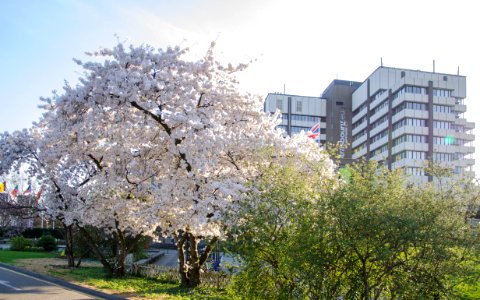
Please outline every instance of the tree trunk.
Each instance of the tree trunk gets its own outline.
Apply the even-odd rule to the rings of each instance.
[[[200,274],[201,268],[204,264],[218,239],[215,237],[210,241],[200,257],[198,253],[198,248],[199,238],[187,232],[183,232],[176,236],[178,256],[179,258],[179,270],[181,281],[181,287],[194,288],[201,284],[201,279]]]
[[[67,258],[69,268],[74,268],[76,267],[75,262],[74,250],[73,231],[73,226],[72,224],[67,226],[66,224],[62,223],[65,233],[65,241],[66,245],[65,250],[65,254]]]
[[[117,238],[118,242],[116,243],[115,252],[115,257],[114,274],[112,274],[116,277],[121,277],[125,276],[125,259],[127,250],[126,247],[125,238],[123,232],[119,229],[118,228],[118,222],[116,222],[117,228]]]

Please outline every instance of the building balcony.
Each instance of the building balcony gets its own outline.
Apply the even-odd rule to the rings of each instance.
[[[366,147],[361,150],[357,152],[352,154],[352,158],[355,159],[357,159],[363,157],[367,154],[367,149]]]
[[[388,106],[384,107],[374,114],[370,116],[370,122],[371,124],[377,120],[381,117],[388,113]]]
[[[394,155],[407,150],[414,151],[418,151],[427,152],[428,150],[428,144],[426,143],[420,143],[408,142],[404,142],[392,148],[392,155]]]
[[[473,166],[475,164],[475,160],[473,159],[465,158],[467,159],[462,159],[453,161],[454,165],[457,166],[462,167],[466,167]]]
[[[381,138],[373,143],[370,144],[370,147],[371,151],[376,149],[385,144],[388,143],[388,133],[387,135]]]
[[[371,110],[378,106],[380,104],[384,101],[385,101],[388,96],[388,92],[384,92],[381,96],[370,103],[370,108]],[[388,108],[388,105],[387,106]]]
[[[363,136],[352,142],[352,148],[354,148],[362,144],[363,143],[367,140],[367,134],[364,134]]]
[[[360,119],[367,114],[367,109],[366,107],[362,109],[359,113],[354,116],[353,116],[352,120],[352,124],[356,122]]]
[[[435,96],[433,96],[433,104],[443,105],[450,106],[454,106],[456,102],[456,99],[451,97]]]
[[[367,122],[365,119],[365,121],[354,129],[352,129],[352,136],[354,136],[362,130],[366,128],[367,124]]]
[[[457,119],[455,115],[456,114],[451,113],[439,112],[433,112],[433,119],[436,121],[446,121],[455,122]]]
[[[372,137],[384,130],[388,128],[388,122],[387,120],[382,123],[374,128],[370,130],[370,136]]]
[[[466,105],[462,104],[455,104],[453,108],[453,111],[457,112],[462,113],[466,112],[467,108],[466,109]]]
[[[404,118],[411,118],[424,119],[428,119],[428,111],[419,110],[405,109],[396,114],[392,117],[392,122],[393,124],[400,120]]]
[[[408,126],[404,126],[397,129],[392,132],[392,139],[399,137],[404,134],[426,135],[428,135],[428,127],[420,127]]]

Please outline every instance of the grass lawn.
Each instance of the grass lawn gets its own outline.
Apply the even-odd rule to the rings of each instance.
[[[220,290],[199,288],[193,290],[181,289],[178,284],[154,279],[148,279],[140,277],[133,277],[129,276],[124,278],[106,278],[104,270],[100,267],[82,267],[78,269],[55,268],[49,271],[50,275],[90,286],[100,290],[108,290],[107,292],[115,291],[115,293],[125,297],[131,296],[149,299],[233,299],[224,291]]]
[[[21,259],[42,258],[52,258],[57,256],[57,253],[53,252],[38,252],[18,251],[4,250],[0,250],[0,262],[10,264],[14,263],[15,260]]]
[[[109,293],[119,295],[126,298],[161,299],[235,299],[227,295],[226,291],[207,288],[199,288],[191,290],[180,288],[179,284],[155,279],[149,279],[141,277],[109,278],[100,266],[85,266],[75,269],[68,269],[63,261],[57,258],[57,253],[0,250],[0,262],[15,265],[21,268],[29,269],[33,271],[43,273],[78,284],[86,286]],[[33,267],[38,264],[46,267],[42,268]]]

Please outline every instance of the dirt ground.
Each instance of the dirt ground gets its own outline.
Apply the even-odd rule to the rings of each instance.
[[[15,261],[15,266],[35,272],[49,275],[48,271],[52,269],[56,269],[63,268],[66,264],[66,260],[59,258],[43,258],[41,259],[20,259]],[[82,266],[102,266],[97,262],[82,262]]]

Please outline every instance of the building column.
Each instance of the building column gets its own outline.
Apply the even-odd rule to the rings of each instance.
[[[434,130],[433,121],[433,81],[429,81],[428,84],[427,90],[428,100],[428,106],[427,104],[428,112],[428,119],[427,123],[428,129],[427,141],[428,145],[427,160],[430,163],[434,162],[433,161],[433,128]],[[433,181],[433,177],[430,173],[428,176],[428,181],[431,182]]]

